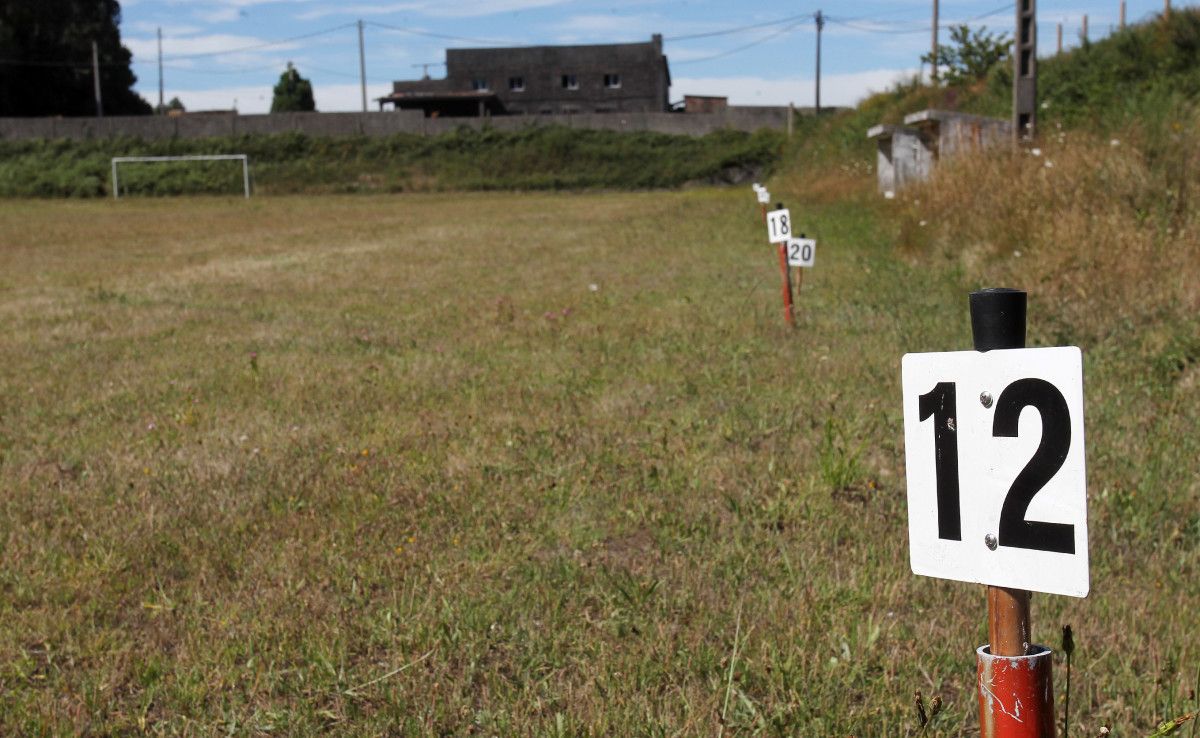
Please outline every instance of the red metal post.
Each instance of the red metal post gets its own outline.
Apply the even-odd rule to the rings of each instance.
[[[778,245],[778,250],[782,280],[782,286],[785,311],[785,321],[790,325],[794,325],[794,311],[791,281],[787,259],[786,247],[786,243],[782,243]]]
[[[1055,728],[1052,669],[1052,651],[1045,647],[1033,645],[1028,656],[993,656],[988,645],[977,649],[977,675],[978,701],[981,720],[981,738],[1055,738]]]

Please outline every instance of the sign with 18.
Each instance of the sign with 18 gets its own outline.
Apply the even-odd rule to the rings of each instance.
[[[910,557],[913,573],[941,578],[1080,597],[1089,591],[1082,357],[1078,347],[910,354],[903,356],[902,372]]]
[[[792,227],[789,210],[785,209],[780,209],[769,211],[767,215],[768,239],[770,243],[786,243],[792,235]]]

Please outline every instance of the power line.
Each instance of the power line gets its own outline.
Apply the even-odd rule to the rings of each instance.
[[[705,57],[674,62],[675,66],[691,64],[709,61],[733,55],[767,42],[784,34],[789,33],[799,26],[807,22],[812,17],[806,15],[799,20],[785,27],[754,41],[729,50]]]
[[[436,33],[417,29],[402,27],[375,21],[364,21],[365,24],[403,33],[439,39],[500,46],[514,46],[519,45],[508,41],[500,41],[488,39],[483,39]]]
[[[812,16],[808,12],[797,15],[770,21],[708,32],[668,37],[663,38],[665,42],[674,42],[691,40],[736,34],[750,30],[780,25],[782,23],[789,23],[799,20],[805,20]]]
[[[856,22],[873,19],[861,16],[854,18],[828,17],[830,21],[862,32],[897,35],[924,33],[929,32],[929,26],[918,21],[912,21],[914,25],[905,27],[883,27],[879,25],[864,25]],[[1007,3],[994,9],[966,19],[960,22],[949,22],[939,24],[938,29],[949,29],[967,23],[971,23],[995,15],[1012,7],[1012,3]]]

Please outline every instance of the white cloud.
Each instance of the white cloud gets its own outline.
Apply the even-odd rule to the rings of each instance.
[[[202,27],[193,25],[170,23],[164,23],[148,21],[137,21],[129,24],[129,28],[140,33],[155,34],[160,29],[162,30],[164,37],[170,37],[189,36],[204,30]]]
[[[202,54],[213,54],[214,58],[221,58],[221,54],[234,53],[234,50],[270,44],[270,49],[274,51],[284,50],[298,47],[299,43],[273,43],[257,37],[226,34],[214,34],[210,35],[164,38],[163,57],[175,62],[172,57],[187,56]],[[124,37],[124,44],[136,56],[157,57],[157,39],[153,37]]]
[[[196,17],[208,23],[223,23],[237,20],[243,11],[234,7],[221,7],[209,10],[198,10],[194,13]]]
[[[796,78],[770,79],[747,77],[678,77],[673,80],[671,97],[679,100],[686,94],[726,96],[733,105],[784,105],[791,103],[804,107],[813,105],[815,97],[815,84],[813,80]],[[852,106],[871,93],[883,91],[894,84],[915,74],[915,69],[879,69],[854,73],[824,75],[822,79],[822,106]]]
[[[308,10],[296,16],[303,21],[332,16],[382,15],[409,12],[429,17],[448,18],[472,18],[540,9],[565,4],[570,0],[416,0],[408,2],[381,3],[350,5],[329,5]]]

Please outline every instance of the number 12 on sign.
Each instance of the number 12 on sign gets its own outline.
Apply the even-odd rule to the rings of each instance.
[[[1083,408],[1082,356],[1076,347],[905,355],[902,365],[911,565],[915,574],[1080,597],[1089,591]]]

